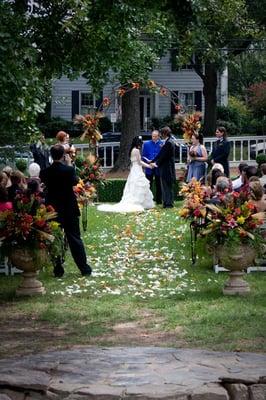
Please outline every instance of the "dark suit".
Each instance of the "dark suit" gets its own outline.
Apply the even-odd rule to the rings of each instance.
[[[175,145],[171,138],[168,138],[165,143],[162,147],[158,155],[153,160],[158,166],[160,175],[162,191],[162,198],[164,207],[173,207],[174,200],[173,193],[173,185],[176,180],[175,169]]]
[[[209,159],[213,159],[215,163],[220,163],[224,168],[224,172],[227,177],[229,177],[229,163],[228,159],[230,152],[230,142],[226,140],[223,139],[221,140],[222,139],[218,140],[214,143],[212,152],[209,158]]]
[[[87,263],[85,249],[80,234],[79,219],[80,213],[76,197],[72,188],[78,183],[78,179],[76,175],[75,170],[72,166],[67,166],[59,162],[54,162],[51,166],[40,172],[40,177],[46,188],[46,203],[52,205],[58,214],[58,219],[65,232],[73,259],[83,275],[90,274],[91,270]]]

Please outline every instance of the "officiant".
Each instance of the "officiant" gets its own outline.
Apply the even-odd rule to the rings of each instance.
[[[142,149],[142,160],[147,163],[154,159],[159,153],[164,142],[160,138],[160,134],[158,130],[152,130],[152,139],[148,141],[144,142]],[[157,204],[162,204],[162,194],[160,176],[158,168],[157,167],[152,169],[146,168],[145,171],[146,178],[149,180],[151,189],[152,191],[153,181],[155,181],[155,200]]]

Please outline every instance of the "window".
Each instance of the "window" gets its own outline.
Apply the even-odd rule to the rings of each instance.
[[[179,101],[180,103],[186,111],[187,112],[193,112],[195,108],[194,102],[194,92],[180,92],[179,95]]]
[[[82,115],[86,114],[96,107],[95,96],[94,97],[92,93],[87,92],[85,93],[81,93],[80,98],[80,112]]]

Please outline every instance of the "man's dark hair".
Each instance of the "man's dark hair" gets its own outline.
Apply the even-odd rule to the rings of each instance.
[[[166,126],[160,129],[160,131],[161,135],[164,136],[170,137],[172,132],[170,128],[171,127]]]
[[[52,146],[50,150],[51,156],[54,161],[58,161],[59,160],[63,157],[65,150],[63,146],[59,144],[55,144],[57,145]]]
[[[248,167],[248,164],[244,162],[240,162],[238,166],[239,172],[242,173],[245,167]]]
[[[243,172],[244,172],[248,180],[251,176],[256,176],[257,174],[257,168],[254,166],[247,166],[243,168]]]

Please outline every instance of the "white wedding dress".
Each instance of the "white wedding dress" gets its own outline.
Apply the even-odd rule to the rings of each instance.
[[[130,212],[141,212],[146,209],[150,209],[154,207],[153,195],[150,189],[150,184],[144,173],[142,168],[143,166],[147,167],[149,165],[142,161],[139,149],[134,148],[131,153],[131,167],[123,193],[122,199],[119,203],[113,204],[103,204],[98,206],[97,208],[99,211],[112,212],[119,212],[123,213]]]

